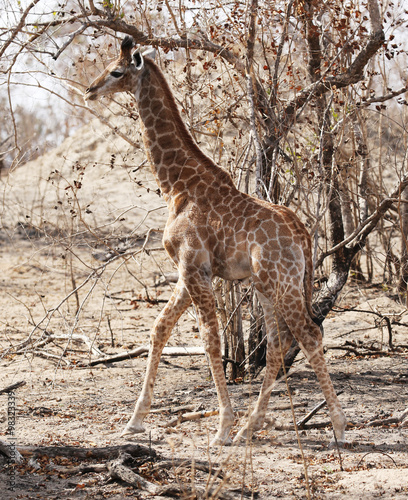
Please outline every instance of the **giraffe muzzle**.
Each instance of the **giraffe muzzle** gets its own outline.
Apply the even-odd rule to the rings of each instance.
[[[86,89],[84,96],[85,101],[91,101],[96,100],[97,96],[96,91],[95,93],[95,88],[91,87]]]

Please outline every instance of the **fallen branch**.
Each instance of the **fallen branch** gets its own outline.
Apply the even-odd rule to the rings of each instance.
[[[301,430],[323,429],[332,426],[331,419],[323,422],[317,422],[313,424],[304,424]],[[294,431],[295,429],[293,424],[280,424],[272,426],[274,429],[280,431]],[[346,425],[346,430],[361,426],[360,425],[350,421],[348,421]]]
[[[112,363],[124,360],[128,360],[139,356],[149,352],[149,346],[142,346],[126,352],[117,354],[110,356],[105,356],[85,363],[77,364],[80,366],[94,366],[101,363]],[[163,350],[162,355],[167,356],[188,356],[205,355],[204,347],[189,347],[165,347]]]
[[[377,427],[385,425],[400,424],[404,427],[408,427],[408,408],[395,417],[391,417],[384,419],[376,419],[368,422],[364,422],[358,423],[349,421],[347,424],[346,429],[356,428],[373,427]],[[323,428],[327,427],[331,425],[331,421],[326,421],[324,422],[320,422],[313,424],[308,424],[304,423],[301,428],[306,430],[311,429],[316,429]],[[274,428],[276,430],[286,431],[288,430],[293,431],[295,427],[291,424],[283,424],[281,425],[275,425]],[[301,421],[297,425],[300,429]]]
[[[305,424],[322,408],[327,404],[325,399],[324,400],[313,408],[308,414],[299,421],[296,424],[299,429],[303,429]],[[343,390],[337,393],[337,397],[338,396],[344,392]]]
[[[24,354],[28,351],[27,345],[30,343],[34,344],[29,348],[32,349],[38,349],[43,347],[47,344],[52,342],[52,339],[48,337],[44,338],[42,338],[33,343],[31,338],[27,343],[23,343],[20,348],[15,350],[15,354]]]
[[[203,412],[193,412],[194,405],[184,405],[182,406],[176,406],[178,407],[170,406],[164,407],[150,410],[150,413],[165,413],[165,412],[174,414],[184,412],[191,412],[193,413],[187,413],[184,415],[195,414],[200,414]],[[277,411],[282,411],[292,409],[291,405],[287,404],[282,404],[274,406],[271,410],[272,412]],[[248,408],[239,408],[235,410],[235,414],[239,417],[248,416],[249,412]],[[294,408],[304,407],[308,406],[308,402],[301,402],[293,405]],[[193,418],[188,420],[194,420]]]
[[[280,411],[289,410],[293,408],[297,408],[309,406],[307,401],[304,402],[294,403],[293,405],[287,404],[282,404],[274,406],[273,406],[271,411]]]
[[[325,349],[338,350],[342,350],[353,353],[358,356],[370,356],[377,355],[386,356],[390,356],[390,351],[385,351],[378,349],[371,349],[361,346],[365,350],[360,350],[356,347],[350,345],[346,342],[343,346],[325,346]],[[395,351],[395,346],[394,349]]]
[[[207,411],[193,412],[182,414],[178,416],[177,417],[166,424],[165,423],[165,427],[174,427],[184,422],[189,421],[200,420],[198,419],[206,418],[220,414],[218,410],[213,410],[211,411]]]
[[[270,410],[270,417],[268,417],[270,422],[274,421],[275,419],[273,416],[274,413],[280,411],[291,410],[293,406],[293,408],[308,407],[308,401],[304,402],[294,403],[293,405],[287,404],[282,404],[274,405]],[[243,417],[249,417],[250,413],[252,412],[253,408],[239,408],[234,411],[235,415],[240,418]]]
[[[107,464],[101,463],[95,464],[81,464],[77,466],[72,466],[48,465],[47,468],[49,470],[54,470],[62,474],[84,474],[93,472],[98,473],[107,472]]]
[[[178,413],[188,411],[193,411],[195,406],[191,405],[184,405],[182,406],[173,407],[171,406],[163,407],[150,410],[150,413],[166,413],[164,412],[175,414],[173,413]]]
[[[210,465],[208,462],[199,460],[174,459],[166,460],[156,463],[152,468],[159,471],[165,469],[169,470],[178,467],[186,467],[191,468],[205,472],[209,474],[213,474],[222,479],[224,476],[218,469],[217,471],[218,464],[214,463]]]
[[[70,366],[70,361],[65,359],[60,356],[52,354],[42,350],[34,350],[33,353],[35,355],[58,363],[63,362],[66,366]]]
[[[375,427],[385,425],[400,423],[405,423],[406,420],[408,424],[408,408],[402,412],[398,415],[394,417],[390,417],[385,419],[376,419],[365,424],[365,426],[370,427]]]
[[[74,333],[66,334],[56,334],[52,333],[47,335],[50,340],[63,340],[76,341],[80,341],[86,344],[90,352],[94,355],[100,356],[104,356],[104,354],[87,335]]]
[[[94,366],[101,363],[112,363],[130,359],[137,357],[148,352],[150,348],[146,346],[142,346],[137,348],[130,351],[123,353],[116,354],[111,356],[106,356],[92,360],[86,363],[79,364],[79,366]]]
[[[45,358],[49,359],[53,359],[64,362],[69,365],[69,361],[62,359],[61,356],[57,356],[47,352],[39,348],[55,340],[66,340],[74,342],[82,342],[86,344],[89,350],[93,355],[101,357],[105,355],[95,344],[89,337],[83,334],[78,334],[74,333],[68,334],[56,334],[45,331],[45,336],[39,340],[33,343],[33,353]],[[27,353],[27,344],[15,351],[16,354]]]
[[[117,459],[107,463],[107,468],[110,475],[112,479],[122,481],[134,487],[135,488],[144,490],[152,494],[157,494],[159,487],[152,483],[148,481],[138,474],[134,472],[128,467],[123,464],[132,456],[124,452],[121,452]]]
[[[112,457],[117,457],[122,451],[134,457],[141,457],[146,456],[157,457],[156,451],[146,446],[134,444],[126,444],[124,445],[112,446],[96,448],[89,448],[73,446],[18,446],[17,448],[21,455],[28,457],[33,456],[35,457],[40,456],[55,457],[59,456],[70,457],[74,457],[82,460],[87,459],[112,459]]]
[[[26,385],[26,381],[19,381],[3,389],[0,389],[0,394],[7,393],[9,393],[22,386]]]

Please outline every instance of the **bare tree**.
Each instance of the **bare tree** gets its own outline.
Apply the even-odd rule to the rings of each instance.
[[[9,125],[15,149],[19,151],[19,131],[13,94],[16,85],[37,86],[58,97],[80,117],[86,112],[79,96],[104,58],[116,49],[112,38],[130,34],[138,45],[157,47],[159,60],[178,92],[180,104],[194,136],[232,175],[239,187],[270,201],[290,206],[299,213],[312,232],[315,244],[315,271],[321,285],[314,297],[315,320],[321,324],[334,305],[352,270],[364,278],[360,257],[369,237],[374,237],[378,223],[384,225],[386,213],[401,214],[401,226],[394,217],[393,227],[403,235],[402,245],[400,290],[406,291],[406,204],[405,195],[408,184],[403,144],[406,139],[405,113],[407,85],[401,72],[391,81],[387,70],[406,63],[406,48],[398,35],[407,17],[402,4],[381,4],[376,0],[350,2],[306,0],[236,2],[229,4],[216,0],[194,4],[174,1],[141,3],[116,1],[99,3],[70,0],[57,3],[53,12],[45,12],[39,0],[21,6],[18,14],[7,2],[0,32],[1,87],[4,91],[11,119]],[[242,297],[234,296],[234,288],[228,288],[223,328],[241,333],[240,321],[234,324],[230,316],[239,313]],[[252,312],[255,316],[248,355],[262,342],[264,335],[256,303]],[[386,129],[391,137],[399,134],[401,142],[395,145],[394,164],[388,164],[381,139]],[[120,102],[120,112],[136,119],[131,101]],[[229,352],[239,352],[239,364],[245,359],[241,338]],[[388,102],[393,113],[401,111],[399,120],[385,113]],[[134,141],[124,130],[111,125],[130,142]],[[36,62],[30,70],[26,64],[27,57]],[[373,271],[366,271],[366,279],[372,279]],[[385,182],[383,172],[387,166],[388,176]],[[263,356],[254,356],[256,365]]]

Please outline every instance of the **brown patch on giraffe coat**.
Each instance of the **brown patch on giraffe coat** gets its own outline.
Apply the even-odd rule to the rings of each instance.
[[[145,128],[151,130],[154,125],[155,121],[155,118],[151,115],[145,119],[144,124]],[[155,135],[154,137],[156,137],[156,132]]]
[[[177,150],[167,150],[165,151],[164,151],[162,156],[162,160],[161,160],[163,164],[170,164],[175,162],[177,158],[178,154]],[[178,178],[178,174],[179,175],[177,170],[170,170],[166,169],[166,173],[171,173],[172,177],[177,178]]]
[[[181,192],[179,193],[183,192],[185,193],[185,182],[180,180],[179,180],[173,184],[173,181],[172,184],[172,189],[174,193]],[[172,179],[169,175],[169,180],[172,181]],[[185,194],[183,195],[186,196]]]
[[[149,104],[150,104],[148,108],[151,114],[152,114],[159,118],[163,115],[165,111],[165,107],[163,105],[163,101],[158,98],[155,98],[151,99]]]
[[[192,186],[193,180],[195,176],[197,169],[189,166],[185,166],[183,169],[183,179],[185,180],[186,184],[186,186]],[[199,179],[199,176],[196,177]]]
[[[167,133],[167,132],[164,134],[159,136],[159,142],[162,147],[167,149],[169,148],[174,149],[178,149],[180,148],[182,144],[180,140],[176,138],[174,138],[174,133]]]
[[[196,229],[198,237],[201,241],[206,242],[209,238],[209,232],[206,226],[204,225],[200,225],[199,227],[198,225]]]

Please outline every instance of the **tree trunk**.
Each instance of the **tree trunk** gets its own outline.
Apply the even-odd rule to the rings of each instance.
[[[228,281],[221,281],[215,287],[215,295],[217,300],[223,332],[224,354],[224,371],[227,378],[233,381],[244,376],[245,372],[245,347],[242,320],[241,299],[241,291],[239,283]]]
[[[266,347],[267,345],[265,324],[263,318],[263,310],[254,292],[251,303],[251,315],[250,330],[248,342],[248,360],[249,372],[252,378],[266,365]]]
[[[403,190],[401,194],[401,202],[399,208],[400,217],[401,233],[401,257],[400,274],[398,284],[398,288],[401,294],[406,294],[407,305],[408,303],[408,295],[407,291],[408,283],[408,187]]]

